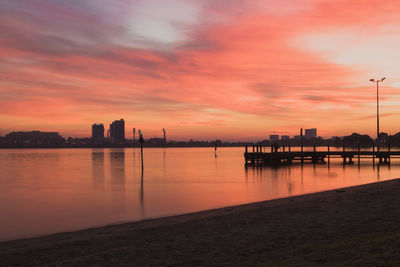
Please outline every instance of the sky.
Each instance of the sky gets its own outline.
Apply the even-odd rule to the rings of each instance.
[[[0,0],[0,136],[12,131],[57,131],[65,137],[71,136],[82,137],[90,136],[92,123],[104,123],[106,130],[112,121],[122,118],[126,121],[126,137],[132,138],[132,128],[142,129],[145,137],[162,137],[162,128],[166,128],[168,138],[178,140],[266,140],[270,134],[297,135],[300,128],[318,128],[318,135],[325,137],[346,135],[356,132],[376,136],[376,87],[369,79],[387,78],[380,86],[381,131],[391,134],[400,132],[400,49],[400,4],[394,0],[197,0]]]

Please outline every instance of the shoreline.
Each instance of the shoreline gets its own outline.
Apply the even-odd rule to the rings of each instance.
[[[9,266],[20,264],[33,266],[43,264],[88,266],[93,265],[166,265],[170,264],[189,265],[257,265],[364,264],[400,263],[400,256],[397,252],[400,248],[400,242],[396,241],[400,235],[400,212],[398,208],[400,204],[400,179],[385,181],[285,198],[276,199],[179,215],[106,226],[25,239],[0,242],[0,265]]]

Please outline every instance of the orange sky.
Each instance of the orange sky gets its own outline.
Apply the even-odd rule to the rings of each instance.
[[[92,122],[103,122],[107,128],[112,120],[125,118],[128,138],[132,136],[131,128],[143,129],[145,137],[162,136],[162,128],[166,128],[169,139],[192,139],[254,140],[266,139],[269,134],[298,134],[299,128],[318,127],[318,134],[327,137],[358,132],[376,136],[376,91],[369,79],[387,77],[381,88],[381,130],[392,134],[400,131],[397,123],[400,117],[400,5],[397,1],[357,0],[339,1],[317,0],[268,1],[250,0],[203,0],[32,0],[28,1],[3,1],[0,5],[0,136],[14,130],[58,131],[64,136],[89,136]]]

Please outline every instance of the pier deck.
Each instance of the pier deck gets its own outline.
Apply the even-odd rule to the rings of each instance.
[[[322,163],[327,159],[334,158],[342,158],[344,164],[349,163],[353,163],[354,159],[359,160],[362,158],[371,158],[375,163],[375,158],[381,163],[389,163],[391,158],[400,157],[400,151],[391,151],[390,148],[388,150],[379,152],[375,151],[359,151],[361,150],[353,151],[330,151],[328,146],[328,151],[316,151],[314,147],[314,151],[291,151],[263,152],[263,147],[253,147],[253,152],[248,152],[247,146],[244,154],[245,164],[251,166],[275,165],[284,164],[289,164],[295,161],[303,162]]]

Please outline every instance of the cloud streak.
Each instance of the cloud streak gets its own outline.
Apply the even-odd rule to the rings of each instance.
[[[106,123],[123,116],[131,127],[142,128],[153,134],[163,127],[169,128],[170,136],[178,138],[230,139],[263,138],[270,132],[297,132],[298,127],[318,127],[323,135],[338,135],[356,131],[374,133],[373,115],[374,91],[368,84],[369,77],[375,74],[363,54],[351,53],[346,48],[359,51],[369,43],[376,44],[375,51],[379,53],[391,48],[390,44],[376,42],[376,38],[397,32],[396,27],[400,22],[398,8],[395,1],[346,1],[337,2],[308,0],[294,1],[289,5],[283,2],[269,1],[186,1],[111,1],[101,0],[94,5],[92,1],[84,0],[65,1],[34,0],[30,1],[10,1],[0,4],[0,85],[2,125],[7,125],[7,129],[30,130],[40,126],[45,130],[58,130],[65,135],[89,136],[89,125],[97,120]],[[382,93],[383,113],[394,114],[383,118],[382,125],[393,123],[399,118],[394,105],[388,104],[399,98],[399,93],[388,84]],[[384,57],[376,63],[392,75],[388,81],[398,78]],[[355,43],[356,36],[362,36],[364,43]],[[161,8],[166,5],[179,8]],[[400,56],[396,50],[394,57]]]

